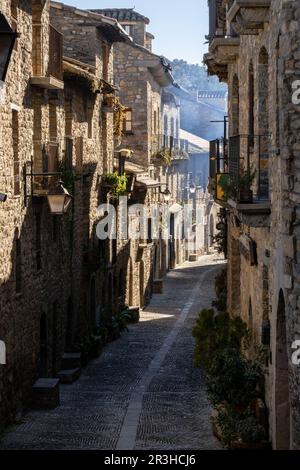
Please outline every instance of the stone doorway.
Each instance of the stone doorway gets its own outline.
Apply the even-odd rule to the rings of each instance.
[[[280,290],[279,297],[277,315],[276,347],[275,380],[275,445],[275,450],[288,450],[290,447],[290,408],[289,385],[288,356],[286,323],[285,302],[283,292],[284,291]]]

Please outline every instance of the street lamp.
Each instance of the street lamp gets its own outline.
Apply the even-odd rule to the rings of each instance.
[[[7,71],[15,41],[19,34],[13,31],[10,26],[5,17],[1,12],[0,15],[0,80],[4,82],[5,80]]]
[[[69,207],[72,200],[72,197],[63,185],[61,180],[56,187],[50,189],[47,198],[51,214],[54,215],[62,215],[66,213]]]
[[[196,191],[196,187],[194,183],[191,183],[189,188],[190,194],[195,194]]]
[[[161,193],[163,196],[165,202],[169,202],[171,198],[171,193],[167,188],[165,191],[161,191]]]

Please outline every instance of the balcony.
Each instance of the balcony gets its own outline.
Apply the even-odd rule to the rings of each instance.
[[[163,134],[157,134],[152,136],[152,156],[153,162],[159,165],[160,160],[166,160],[165,163],[169,164],[188,159],[188,141],[171,136]]]
[[[236,37],[217,37],[212,40],[209,49],[209,53],[204,55],[204,62],[207,66],[209,75],[217,75],[221,81],[226,81],[228,73],[227,71],[228,67],[228,64],[235,63],[238,56],[239,52],[240,39]]]
[[[42,28],[42,24],[33,24],[33,31],[33,75],[30,80],[30,84],[46,89],[64,89],[63,76],[63,35],[58,32],[53,26],[49,25],[49,59],[45,61],[45,51],[43,47]]]
[[[237,135],[229,138],[228,147],[228,165],[229,183],[226,196],[228,205],[238,212],[243,223],[257,227],[269,226],[269,215],[271,211],[271,207],[269,197],[269,136],[265,135]]]
[[[264,24],[269,20],[269,9],[271,4],[271,0],[231,0],[228,5],[229,9],[227,13],[227,25],[234,30],[236,34],[245,35],[257,34],[264,28]]]

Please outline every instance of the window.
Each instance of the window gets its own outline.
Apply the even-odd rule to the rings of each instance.
[[[38,212],[35,217],[36,227],[36,235],[35,241],[36,261],[36,265],[37,271],[40,271],[42,267],[41,258],[41,214]]]
[[[132,36],[132,29],[133,29],[131,25],[123,25],[123,29],[131,36]]]
[[[16,241],[16,264],[15,279],[16,283],[15,288],[16,286],[16,293],[20,293],[21,292],[22,282],[22,269],[21,250],[21,243],[20,238],[17,238]]]
[[[109,81],[109,63],[111,46],[109,44],[105,43],[102,46],[102,50],[103,68],[103,79],[107,81]]]
[[[147,243],[152,243],[152,218],[148,218],[147,221]]]
[[[248,97],[249,101],[249,134],[250,136],[254,136],[254,89],[254,73],[253,64],[254,63],[250,62],[249,69],[249,84],[248,82],[249,89],[249,93]]]
[[[20,193],[20,173],[19,150],[19,119],[18,112],[14,110],[12,112],[12,130],[13,152],[14,169],[13,170],[14,178],[13,183],[14,181],[14,195],[19,195]]]
[[[123,129],[126,134],[126,132],[131,133],[132,131],[132,109],[128,108],[125,110],[124,127]]]

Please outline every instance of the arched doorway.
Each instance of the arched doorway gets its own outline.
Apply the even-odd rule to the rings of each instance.
[[[287,343],[285,304],[284,296],[282,290],[280,290],[278,303],[277,318],[276,343],[275,382],[275,417],[276,421],[275,426],[275,446],[276,450],[288,450],[290,447],[290,409],[289,386],[288,356]]]
[[[144,262],[142,261],[140,261],[139,268],[139,284],[140,302],[140,307],[143,308],[145,304],[145,295],[144,276]]]
[[[39,367],[39,371],[40,377],[47,377],[48,372],[47,368],[48,358],[48,343],[47,338],[48,334],[47,329],[47,318],[45,313],[42,313],[42,314],[40,318],[40,348]]]

